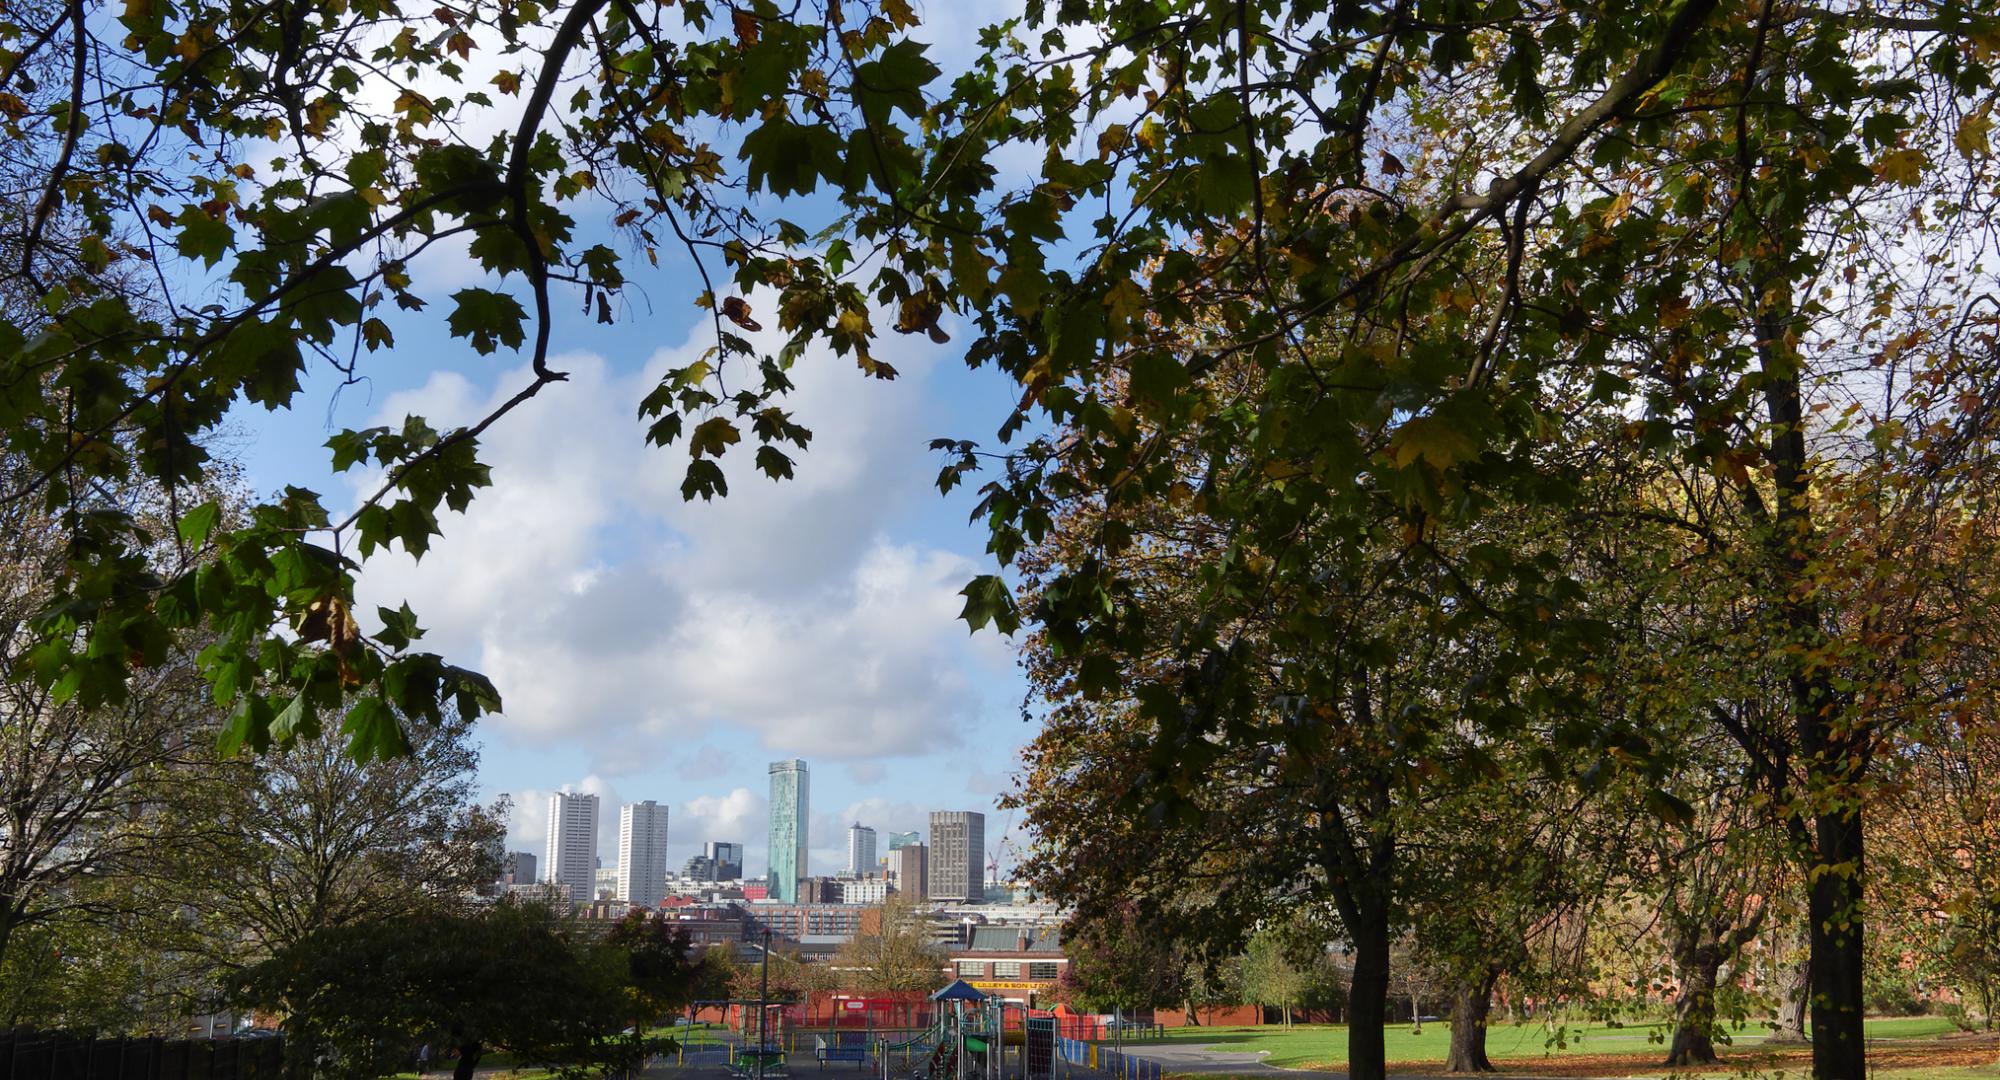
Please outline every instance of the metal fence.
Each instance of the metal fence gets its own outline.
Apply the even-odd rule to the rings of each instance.
[[[48,1032],[14,1031],[0,1033],[0,1080],[281,1080],[283,1072],[283,1037],[171,1040],[152,1038],[99,1038]]]

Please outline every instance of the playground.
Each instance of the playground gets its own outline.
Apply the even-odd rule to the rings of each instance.
[[[695,1002],[686,1022],[657,1032],[672,1037],[675,1049],[649,1062],[648,1070],[692,1069],[740,1080],[754,1080],[836,1070],[896,1080],[1055,1080],[1081,1073],[1133,1080],[1162,1080],[1160,1065],[1123,1057],[1080,1037],[1075,1025],[1051,1011],[1033,1009],[986,994],[957,979],[929,996],[826,995],[791,1004],[734,1000]]]

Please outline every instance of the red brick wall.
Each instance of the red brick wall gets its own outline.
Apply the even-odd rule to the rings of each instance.
[[[1247,1026],[1262,1024],[1262,1008],[1252,1005],[1198,1007],[1195,1011],[1200,1026]],[[1155,1021],[1165,1027],[1188,1027],[1188,1019],[1184,1009],[1154,1009]]]

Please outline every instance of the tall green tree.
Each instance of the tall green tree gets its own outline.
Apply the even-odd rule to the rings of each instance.
[[[624,951],[598,947],[576,935],[552,909],[508,901],[477,912],[425,907],[388,916],[376,915],[317,929],[242,972],[234,984],[240,1002],[279,1014],[287,1036],[286,1055],[300,1069],[337,1077],[371,1078],[402,1071],[424,1044],[455,1054],[454,1080],[470,1080],[482,1057],[491,1050],[506,1050],[521,1060],[579,1077],[631,1062],[634,1045],[617,1034],[629,1021],[632,983]]]

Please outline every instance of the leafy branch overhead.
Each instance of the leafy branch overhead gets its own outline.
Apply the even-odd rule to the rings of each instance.
[[[361,757],[404,752],[406,722],[435,723],[445,705],[469,720],[500,705],[488,680],[421,651],[410,612],[357,613],[354,580],[369,555],[393,547],[419,557],[490,478],[478,450],[487,428],[566,376],[550,365],[555,304],[575,301],[603,323],[618,319],[626,289],[671,246],[693,264],[716,319],[713,347],[639,405],[662,446],[690,430],[686,495],[726,494],[719,458],[748,440],[757,470],[786,479],[811,435],[784,407],[789,367],[808,344],[824,337],[878,378],[895,371],[871,355],[870,298],[840,273],[847,256],[811,253],[796,226],[752,212],[760,195],[886,191],[915,177],[916,147],[886,130],[890,114],[917,115],[935,70],[903,35],[915,21],[903,6],[833,5],[787,14],[772,6],[449,3],[419,13],[372,1],[356,5],[149,0],[96,10],[81,1],[14,11],[0,26],[0,125],[23,152],[25,201],[0,211],[5,290],[0,352],[11,372],[0,417],[6,455],[23,463],[2,498],[58,512],[74,539],[57,595],[39,622],[38,679],[86,705],[122,698],[134,668],[158,663],[166,636],[203,627],[202,669],[228,718],[224,745],[262,747],[338,725]],[[342,430],[327,442],[335,470],[361,470],[375,486],[359,504],[336,513],[317,492],[296,488],[238,513],[193,499],[167,549],[98,497],[102,487],[138,479],[192,492],[215,468],[206,448],[232,408],[296,406],[309,364],[358,382],[406,325],[434,315],[475,354],[523,353],[531,376],[490,414],[443,431],[414,416],[399,429]],[[443,296],[414,269],[440,245],[461,246],[483,280]],[[776,314],[753,319],[749,296],[769,297]],[[475,85],[473,66],[498,72]]]

